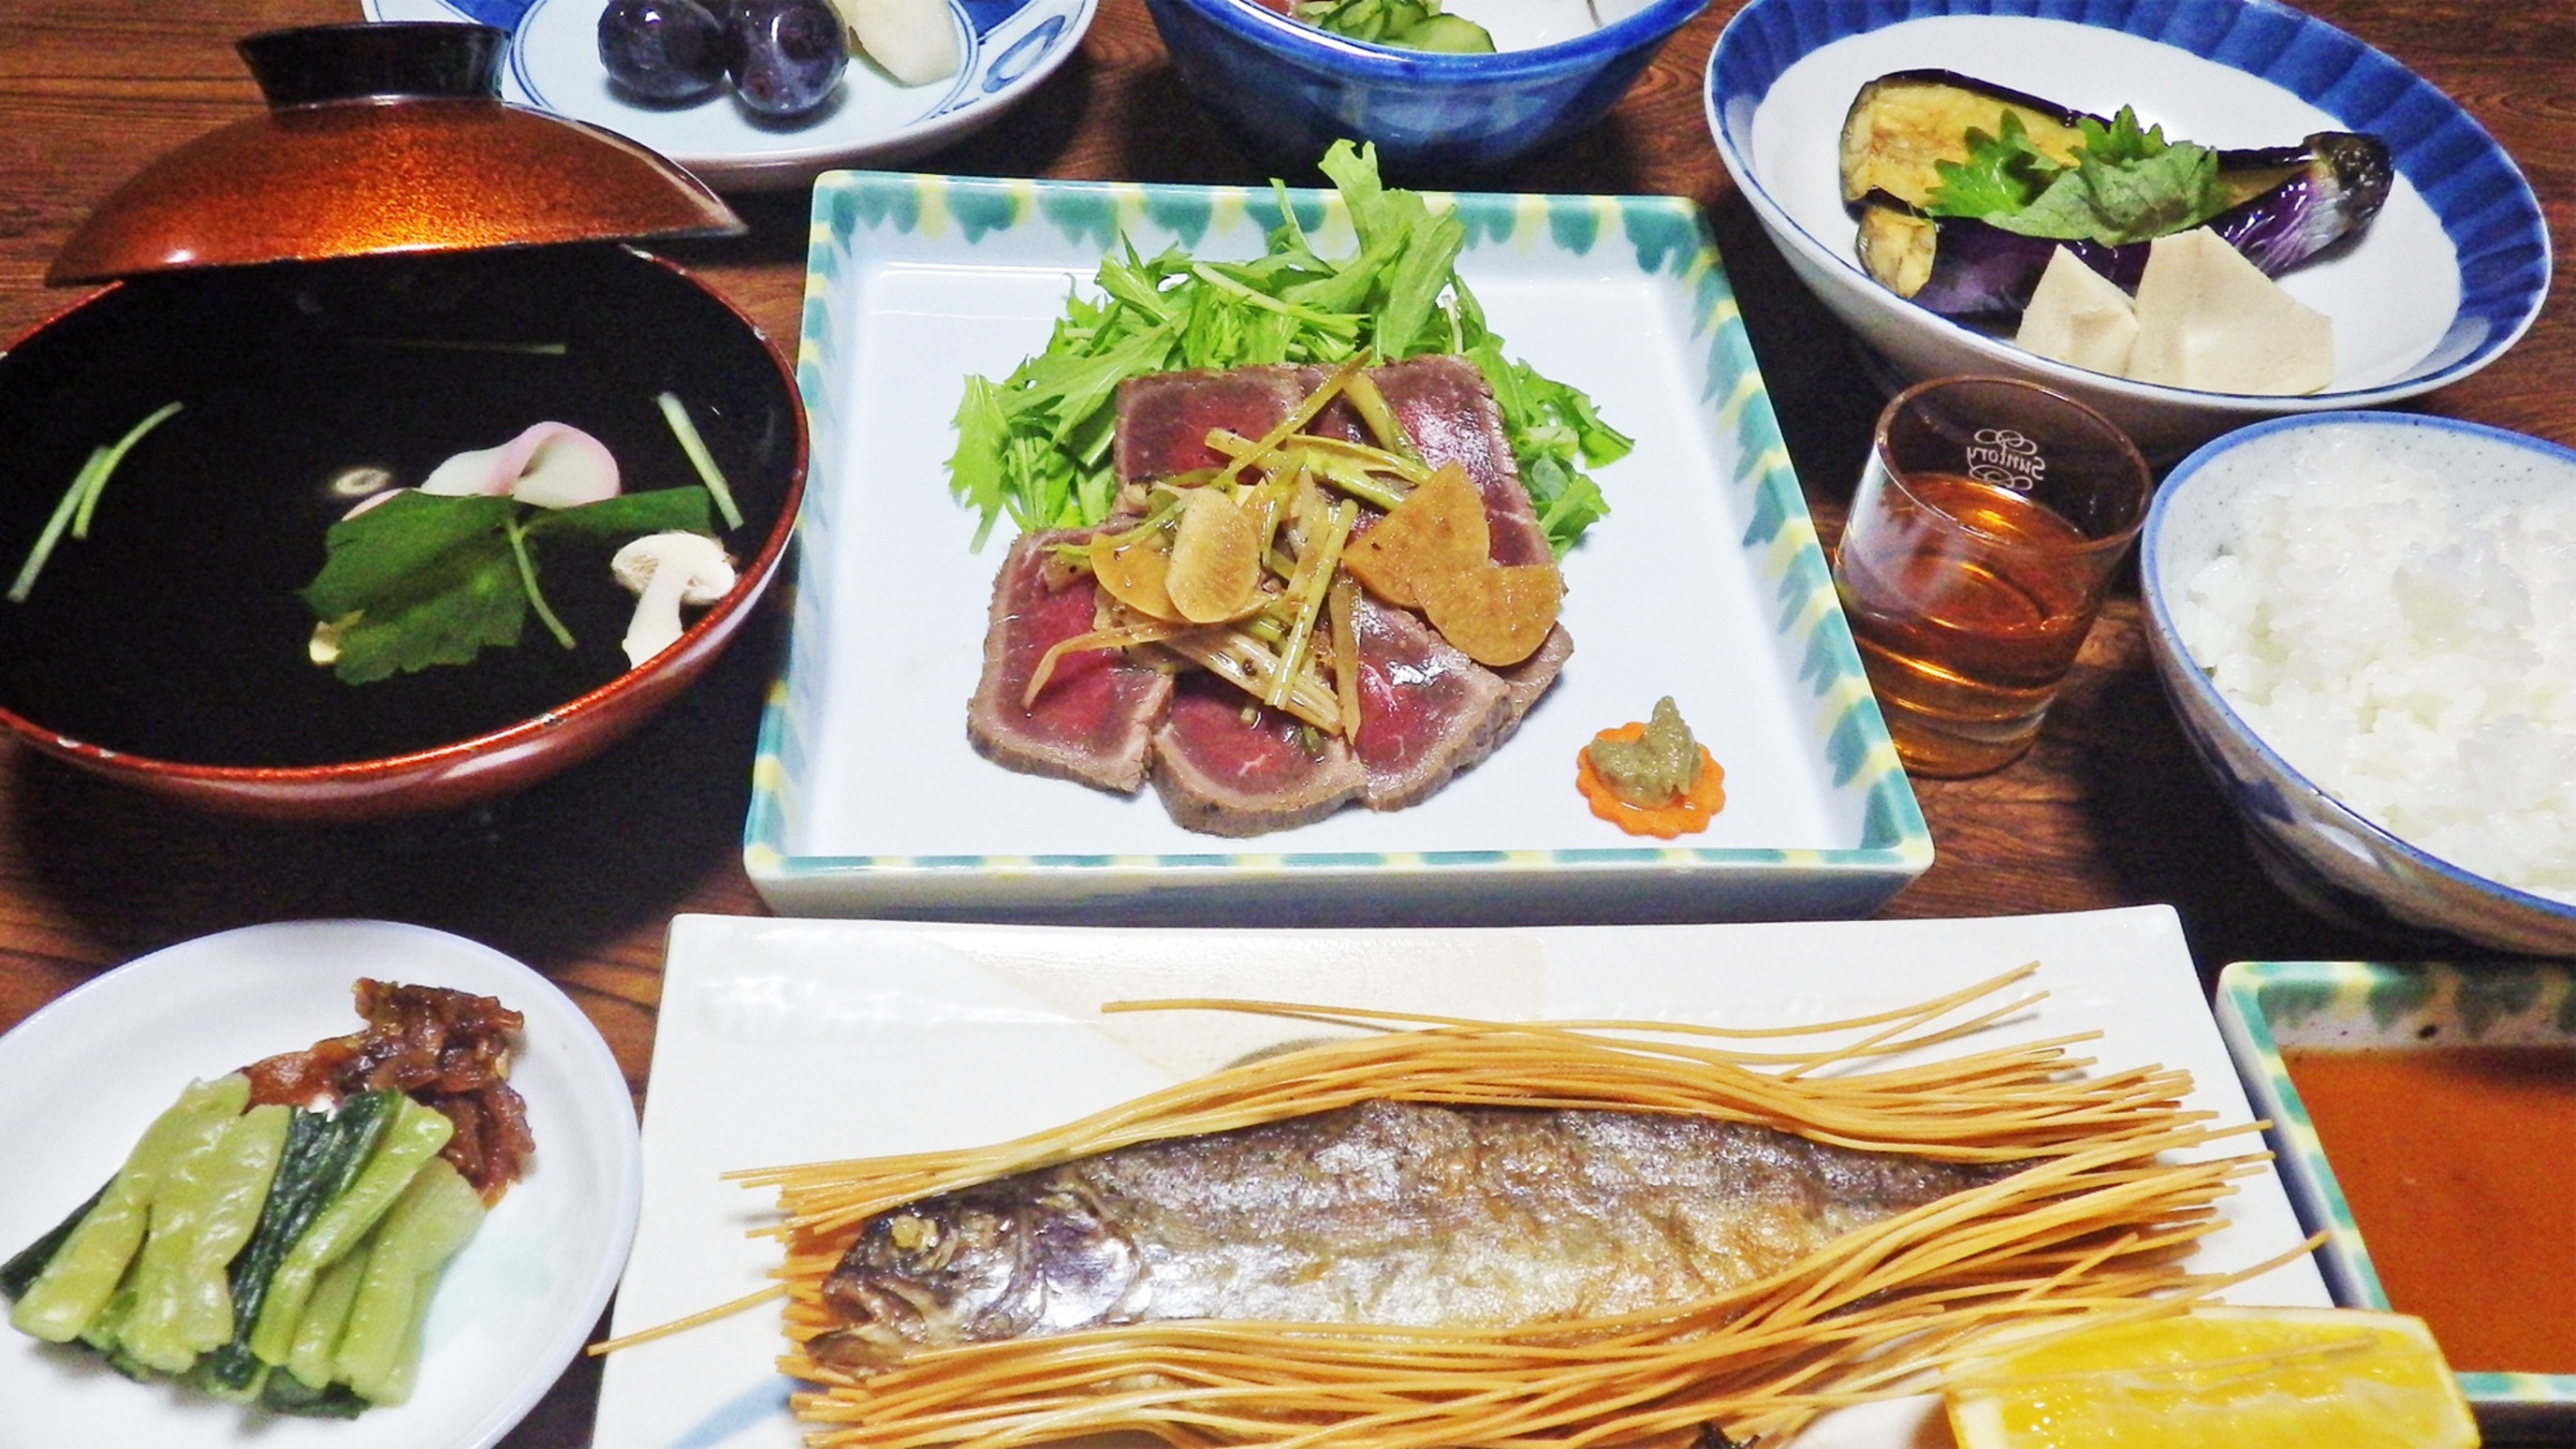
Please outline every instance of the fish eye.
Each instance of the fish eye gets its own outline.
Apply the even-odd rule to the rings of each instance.
[[[900,1213],[887,1222],[888,1239],[898,1251],[912,1253],[934,1244],[938,1237],[937,1225],[931,1220],[909,1213]]]

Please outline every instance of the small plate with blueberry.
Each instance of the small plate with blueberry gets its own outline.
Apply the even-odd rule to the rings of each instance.
[[[662,153],[720,190],[759,190],[800,186],[825,169],[898,163],[960,139],[996,119],[1070,56],[1091,20],[1097,0],[361,0],[368,19],[473,21],[510,30],[513,41],[503,79],[503,99],[605,127]]]

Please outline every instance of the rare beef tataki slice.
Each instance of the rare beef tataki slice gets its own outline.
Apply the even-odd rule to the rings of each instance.
[[[1340,739],[1322,736],[1290,715],[1255,706],[1239,688],[1204,674],[1190,674],[1174,689],[1166,717],[1152,737],[1154,782],[1171,818],[1189,830],[1239,838],[1307,824],[1329,815],[1363,791],[1363,770]]]
[[[1131,661],[1115,647],[1061,656],[1045,687],[1031,704],[1022,704],[1026,685],[1048,648],[1093,629],[1096,591],[1089,574],[1078,576],[1059,589],[1048,589],[1045,566],[1049,544],[1088,538],[1087,529],[1024,534],[1014,542],[997,575],[989,615],[982,674],[968,711],[968,736],[981,753],[1013,770],[1068,779],[1124,794],[1138,790],[1145,779],[1150,734],[1173,690],[1170,675]]]
[[[1552,561],[1553,555],[1516,468],[1498,407],[1480,369],[1471,361],[1454,355],[1431,355],[1376,369],[1371,375],[1426,465],[1458,464],[1477,485],[1486,505],[1490,559],[1501,565],[1526,565]]]
[[[1535,564],[1553,557],[1517,471],[1496,402],[1475,363],[1455,355],[1427,355],[1370,369],[1368,373],[1426,465],[1457,462],[1475,482],[1486,505],[1492,561],[1508,565]],[[1210,429],[1225,429],[1255,440],[1273,428],[1330,376],[1325,368],[1253,365],[1229,370],[1150,374],[1127,379],[1118,388],[1115,460],[1121,482],[1139,482],[1220,465],[1226,460],[1204,443]],[[1337,398],[1308,427],[1311,432],[1357,440],[1366,436],[1354,410]]]
[[[1374,811],[1406,808],[1439,789],[1454,773],[1483,759],[1518,720],[1506,686],[1496,675],[1445,642],[1416,615],[1362,594],[1353,603],[1353,630],[1359,645],[1360,724],[1355,741],[1365,780],[1363,802]]]
[[[1149,374],[1122,381],[1117,394],[1114,458],[1116,475],[1123,482],[1140,482],[1224,465],[1226,458],[1205,445],[1208,432],[1219,428],[1257,439],[1286,418],[1307,393],[1295,368],[1258,365],[1224,371]]]

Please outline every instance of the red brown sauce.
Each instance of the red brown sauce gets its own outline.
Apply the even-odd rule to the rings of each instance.
[[[2402,1047],[2381,1049],[2286,1048],[2283,1060],[2313,1123],[2393,1309],[2425,1318],[2455,1370],[2576,1374],[2576,1047]]]

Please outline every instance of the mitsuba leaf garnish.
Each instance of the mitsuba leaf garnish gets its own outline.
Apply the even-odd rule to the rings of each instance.
[[[1632,441],[1601,420],[1588,396],[1509,359],[1453,265],[1466,236],[1456,215],[1432,211],[1419,194],[1381,185],[1373,150],[1337,141],[1320,164],[1346,204],[1359,245],[1348,257],[1321,257],[1281,196],[1282,225],[1271,232],[1266,255],[1242,262],[1205,262],[1175,247],[1149,258],[1127,244],[1102,262],[1095,278],[1102,300],[1071,296],[1046,348],[999,381],[969,376],[955,418],[959,444],[949,464],[951,493],[979,515],[978,548],[1004,514],[1023,530],[1091,526],[1108,516],[1117,495],[1112,456],[1115,387],[1125,378],[1152,372],[1265,364],[1335,365],[1368,349],[1387,362],[1427,353],[1460,353],[1476,362],[1494,391],[1515,458],[1552,545],[1561,556],[1608,507],[1584,470],[1624,457]]]
[[[708,492],[695,486],[629,493],[569,509],[538,509],[506,497],[432,495],[407,489],[331,527],[325,538],[326,564],[299,595],[336,637],[335,674],[346,683],[361,684],[437,665],[469,663],[483,648],[515,646],[533,608],[567,648],[572,644],[536,589],[536,565],[541,541],[550,536],[588,539],[602,546],[669,529],[711,533]]]
[[[2141,127],[2132,108],[2124,106],[2107,126],[2089,117],[2079,119],[2075,165],[2060,167],[2032,146],[2016,114],[2006,111],[1998,136],[1971,128],[1967,161],[1934,163],[1941,178],[1925,208],[1934,215],[1968,217],[2020,235],[2121,245],[2180,232],[2200,225],[2227,208],[2215,152],[2189,142],[2167,142],[2160,127]]]

